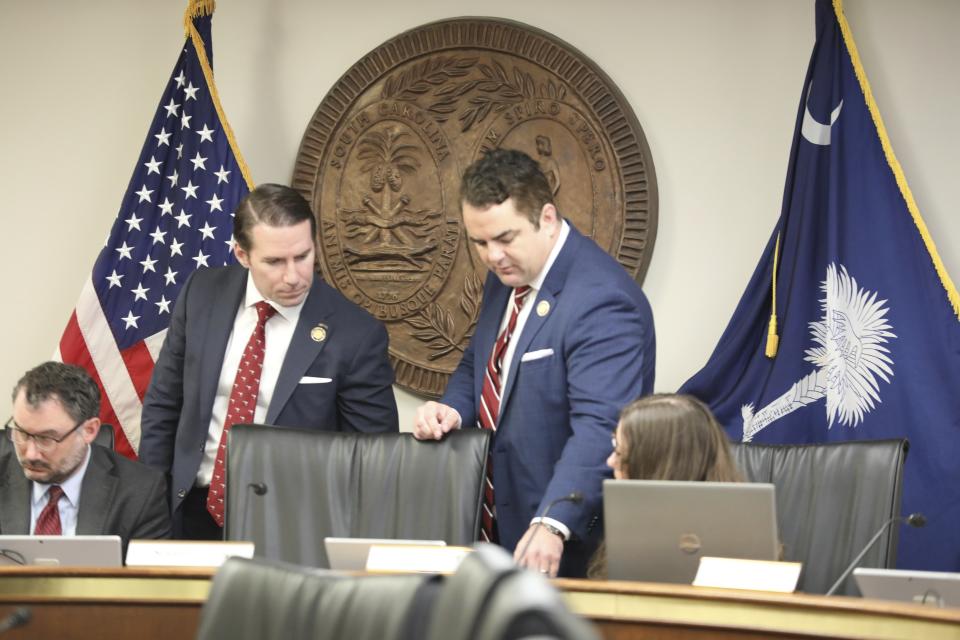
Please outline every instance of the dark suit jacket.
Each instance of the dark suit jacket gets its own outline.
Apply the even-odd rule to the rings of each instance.
[[[382,432],[399,430],[395,399],[392,391],[393,371],[387,356],[388,336],[382,324],[317,277],[306,298],[280,372],[265,422],[281,426],[339,431]],[[179,294],[165,340],[143,403],[139,460],[171,475],[171,504],[174,511],[194,484],[206,443],[215,395],[227,344],[246,288],[248,270],[238,265],[196,270]],[[321,324],[325,325],[325,338],[319,342],[311,338],[311,330]],[[327,384],[299,384],[304,376],[331,379]]]
[[[574,538],[565,545],[560,575],[583,575],[588,558],[602,538],[602,480],[612,476],[605,462],[611,451],[611,439],[621,410],[629,401],[653,391],[655,356],[654,326],[651,309],[642,291],[619,264],[571,225],[569,236],[548,273],[517,343],[501,402],[500,417],[492,449],[496,509],[500,543],[512,551],[532,520],[552,501],[578,490],[585,497],[580,505],[562,501],[554,506],[549,514],[569,527]],[[488,275],[476,331],[441,400],[459,411],[465,428],[475,425],[484,372],[512,289],[503,285],[494,274]]]
[[[82,481],[76,535],[119,535],[123,541],[124,556],[130,539],[155,539],[170,538],[171,525],[166,493],[166,484],[163,474],[98,445],[90,445],[91,457]],[[25,476],[12,448],[7,448],[0,456],[0,534],[29,534],[31,513],[30,504],[32,483]]]

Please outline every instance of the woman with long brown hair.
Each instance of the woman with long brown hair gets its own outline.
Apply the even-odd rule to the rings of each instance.
[[[728,438],[706,405],[692,396],[673,394],[654,394],[635,401],[623,408],[613,441],[613,450],[607,461],[617,479],[735,482],[743,481],[743,477],[732,460]],[[603,543],[595,554],[587,575],[593,578],[606,578],[606,548]]]

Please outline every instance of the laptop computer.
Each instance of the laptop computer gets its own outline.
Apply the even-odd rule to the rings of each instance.
[[[324,542],[330,568],[334,570],[351,571],[365,571],[371,546],[446,546],[445,540],[415,540],[391,539],[325,537]]]
[[[47,536],[11,535],[0,535],[0,566],[32,565],[49,566],[119,567],[123,565],[122,561],[121,538],[116,535]]]
[[[777,560],[779,547],[773,484],[626,480],[605,480],[603,486],[608,578],[612,579],[691,584],[695,578],[701,556],[763,560]]]
[[[960,607],[960,573],[936,572],[871,568],[856,568],[853,573],[857,585],[863,597],[868,598],[909,602],[939,607]]]

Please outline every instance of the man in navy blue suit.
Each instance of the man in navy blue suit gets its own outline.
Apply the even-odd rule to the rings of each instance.
[[[214,502],[224,503],[223,493],[216,495],[216,488],[227,488],[218,467],[226,461],[218,452],[226,446],[225,430],[236,423],[254,422],[305,429],[370,433],[399,431],[393,388],[394,374],[388,358],[388,336],[384,325],[315,276],[316,220],[308,202],[297,191],[282,185],[260,184],[237,205],[234,220],[235,252],[239,265],[196,270],[181,291],[143,404],[139,460],[168,474],[175,539],[221,539],[223,534],[223,513]],[[257,374],[247,368],[259,358]]]
[[[450,429],[473,425],[495,429],[490,458],[492,491],[485,497],[484,532],[513,553],[518,563],[549,575],[581,576],[602,535],[602,481],[610,475],[605,463],[621,407],[654,389],[655,339],[651,309],[640,288],[615,260],[561,217],[547,179],[535,161],[520,151],[499,149],[489,153],[468,168],[461,183],[461,203],[464,226],[471,243],[489,269],[476,331],[440,402],[427,402],[416,411],[413,434],[420,439],[441,439]],[[577,492],[581,500],[562,500]],[[549,518],[539,518],[550,505]]]

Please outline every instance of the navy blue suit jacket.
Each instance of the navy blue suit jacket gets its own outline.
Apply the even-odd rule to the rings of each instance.
[[[570,528],[573,539],[565,545],[560,575],[583,575],[588,559],[602,537],[602,480],[613,476],[605,464],[620,411],[629,401],[653,391],[655,359],[655,336],[651,309],[639,286],[616,261],[571,226],[569,236],[548,273],[517,343],[502,396],[500,418],[491,451],[500,544],[512,550],[535,517],[552,501],[579,490],[585,498],[579,505],[561,501],[549,513]],[[465,427],[475,426],[485,366],[494,345],[512,288],[504,286],[494,274],[487,276],[477,329],[441,400],[459,411]]]
[[[281,426],[334,431],[384,432],[399,431],[396,405],[392,387],[394,373],[387,356],[388,338],[385,326],[317,277],[306,298],[280,372],[264,422]],[[203,269],[194,272],[178,297],[169,328],[143,404],[139,458],[143,462],[170,474],[171,504],[174,511],[195,483],[207,438],[216,390],[226,349],[238,309],[246,290],[247,270],[240,265]],[[321,324],[326,325],[326,338],[319,342],[311,338],[311,330]],[[299,384],[304,376],[331,379],[327,384]]]

